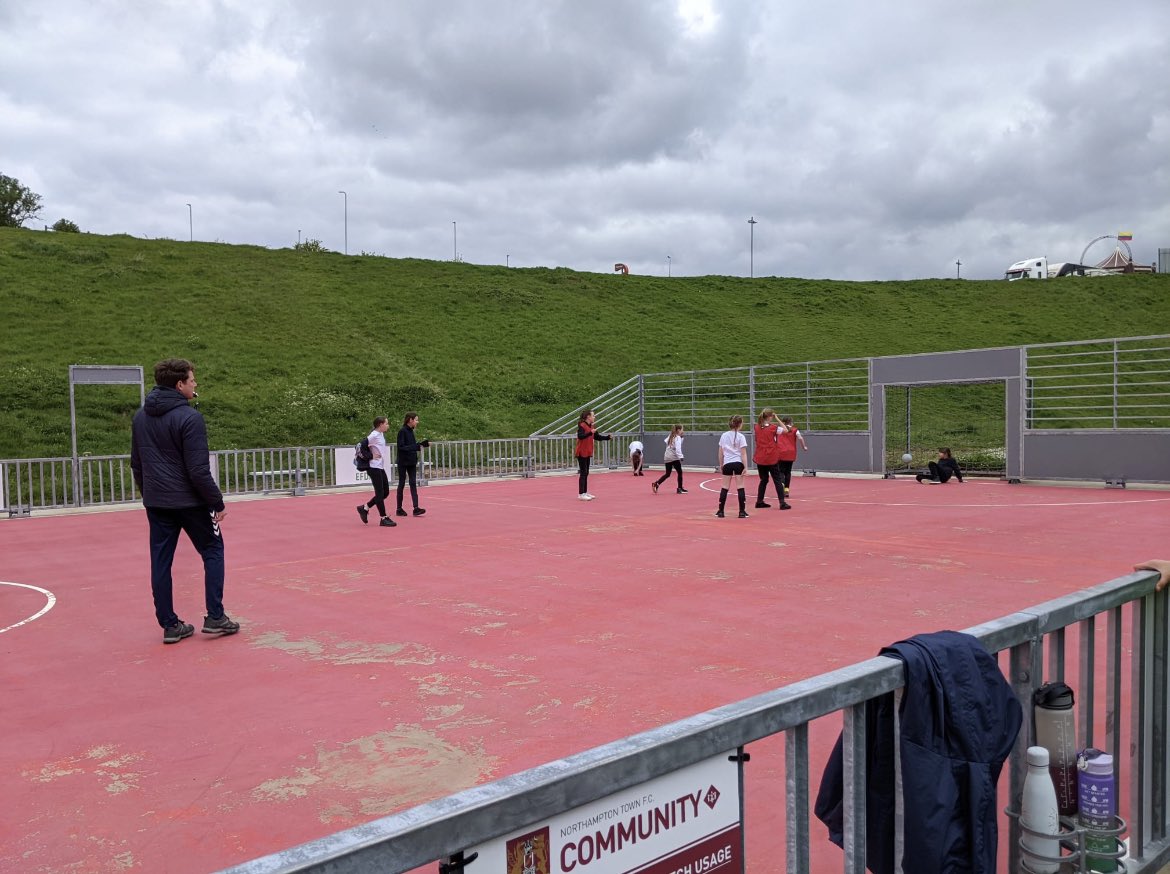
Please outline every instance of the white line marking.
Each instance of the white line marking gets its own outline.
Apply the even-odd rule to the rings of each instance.
[[[825,498],[804,499],[827,503],[867,506],[893,506],[945,508],[1005,508],[1050,507],[1105,506],[1113,506],[1121,504],[1138,504],[1168,502],[1170,498],[1158,499],[1112,500],[1072,502],[1040,502],[964,504],[958,503],[930,504],[918,502],[899,502],[853,501]]]
[[[35,614],[23,620],[0,630],[0,634],[19,627],[35,620],[45,614],[55,606],[56,598],[54,594],[47,590],[36,586],[5,581],[0,581],[0,585],[4,585],[15,586],[30,589],[39,592],[45,596],[47,601],[46,605],[39,611]]]

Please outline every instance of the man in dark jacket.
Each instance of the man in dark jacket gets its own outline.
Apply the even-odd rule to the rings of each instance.
[[[168,359],[155,364],[155,385],[132,422],[131,465],[135,482],[142,493],[150,531],[151,579],[156,617],[164,631],[163,643],[176,643],[193,633],[194,627],[178,618],[174,610],[171,568],[180,532],[185,531],[204,563],[206,612],[202,633],[228,635],[236,633],[240,626],[225,615],[222,602],[225,570],[223,542],[219,524],[227,513],[221,492],[211,475],[208,441],[203,416],[188,404],[196,394],[197,383],[191,363],[183,359]]]

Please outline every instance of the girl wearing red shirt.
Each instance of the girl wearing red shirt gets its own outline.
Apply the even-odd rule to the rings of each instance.
[[[779,422],[777,415],[771,408],[765,408],[760,414],[754,429],[754,438],[755,446],[753,460],[756,465],[760,478],[755,508],[768,508],[772,506],[764,501],[769,479],[774,483],[781,510],[791,509],[785,500],[783,480],[779,466],[781,450],[778,440],[785,429]]]
[[[594,440],[610,440],[611,436],[600,433],[594,426],[594,415],[592,410],[584,410],[580,416],[577,432],[577,440],[575,452],[579,467],[579,500],[588,501],[593,500],[595,496],[588,493],[587,488],[589,470],[594,449]]]

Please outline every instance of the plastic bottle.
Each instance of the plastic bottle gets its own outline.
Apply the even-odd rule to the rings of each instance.
[[[1119,846],[1114,836],[1100,834],[1099,830],[1116,828],[1117,798],[1112,756],[1095,749],[1087,749],[1078,756],[1078,766],[1080,770],[1078,824],[1086,830],[1085,845],[1088,852],[1115,853]],[[1094,872],[1116,872],[1118,867],[1116,859],[1105,859],[1089,857],[1088,870]]]
[[[1078,808],[1077,781],[1078,777],[1073,690],[1063,682],[1051,682],[1040,687],[1034,694],[1034,713],[1036,732],[1036,744],[1049,750],[1050,769],[1057,796],[1058,808],[1061,815],[1070,817],[1076,815]]]
[[[1020,824],[1034,831],[1054,836],[1049,839],[1023,832],[1021,838],[1027,870],[1041,874],[1057,874],[1061,864],[1056,861],[1045,861],[1036,857],[1041,856],[1055,859],[1060,857],[1060,827],[1056,792],[1049,768],[1049,751],[1040,745],[1027,748],[1027,761],[1028,767],[1024,782],[1020,814]]]

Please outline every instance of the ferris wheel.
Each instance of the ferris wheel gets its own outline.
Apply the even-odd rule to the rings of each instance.
[[[1116,234],[1109,234],[1096,237],[1086,246],[1082,252],[1079,263],[1084,265],[1087,252],[1097,243],[1103,240],[1110,239],[1117,240],[1120,244],[1124,246],[1129,260],[1132,264],[1133,260],[1132,251],[1127,240]]]

